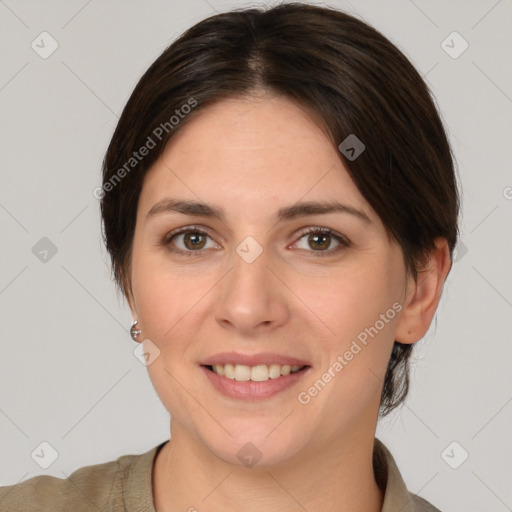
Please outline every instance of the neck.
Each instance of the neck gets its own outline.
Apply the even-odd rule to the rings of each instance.
[[[255,466],[250,468],[230,464],[215,456],[203,445],[189,436],[186,430],[172,423],[172,440],[163,447],[156,459],[153,480],[155,506],[156,512],[195,511],[208,510],[212,512],[243,510],[249,512],[264,510],[271,512],[317,510],[328,512],[381,512],[383,496],[375,480],[372,459],[375,430],[339,439],[322,440],[323,449],[317,446],[276,466],[264,468]]]

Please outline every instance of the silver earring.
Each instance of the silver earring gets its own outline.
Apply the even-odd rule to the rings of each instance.
[[[136,328],[138,321],[135,321],[132,325],[130,329],[130,334],[132,338],[135,342],[139,342],[138,337],[141,334],[142,330]]]

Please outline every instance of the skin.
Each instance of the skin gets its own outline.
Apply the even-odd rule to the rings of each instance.
[[[129,305],[143,332],[141,337],[156,345],[161,352],[148,369],[155,390],[171,416],[172,440],[159,452],[154,466],[153,489],[156,511],[257,511],[381,511],[383,497],[373,475],[372,452],[383,380],[394,340],[412,344],[424,336],[433,318],[451,262],[446,241],[439,238],[429,263],[416,280],[407,274],[400,245],[388,238],[384,225],[349,177],[335,145],[306,112],[287,99],[266,94],[249,98],[225,100],[201,112],[171,139],[163,154],[146,175],[138,206],[130,278],[133,292]],[[312,368],[294,386],[270,398],[257,401],[231,399],[220,394],[204,375],[198,364],[207,357],[226,351],[253,354],[271,352],[307,360]],[[366,327],[372,326],[396,302],[402,308],[326,386],[304,406],[296,397],[318,380]],[[277,209],[303,201],[337,200],[366,214],[369,222],[347,213],[337,212],[276,221]],[[147,216],[153,205],[166,198],[201,201],[224,209],[225,221],[173,212]],[[164,245],[162,241],[172,230],[193,225],[209,233],[196,248],[182,233]],[[320,240],[320,250],[302,228],[329,228],[351,241],[347,248],[331,236]],[[263,251],[259,257],[249,264],[235,250],[248,235],[255,239]],[[250,441],[262,454],[254,467],[243,466],[236,453]],[[188,256],[171,251],[172,247],[197,252]]]

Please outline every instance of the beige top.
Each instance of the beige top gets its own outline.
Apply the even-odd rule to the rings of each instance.
[[[39,512],[45,510],[56,512],[88,512],[92,511],[113,512],[155,512],[152,491],[152,479],[153,463],[158,452],[168,441],[165,441],[145,453],[138,455],[124,455],[113,461],[95,465],[85,466],[76,470],[66,479],[45,475],[39,475],[14,485],[0,487],[0,511],[5,512]],[[374,466],[376,479],[384,494],[384,498],[382,512],[441,512],[426,500],[408,491],[392,456],[382,442],[376,438],[374,448]]]

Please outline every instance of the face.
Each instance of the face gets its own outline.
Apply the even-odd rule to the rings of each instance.
[[[133,314],[143,331],[144,343],[159,349],[159,355],[147,368],[158,396],[171,415],[172,429],[192,440],[209,453],[231,463],[242,465],[244,453],[260,458],[259,464],[273,465],[330,449],[338,442],[374,432],[383,381],[408,284],[401,247],[388,238],[384,225],[350,178],[335,145],[302,109],[284,98],[262,97],[249,100],[229,99],[200,112],[168,144],[164,153],[146,175],[138,206],[132,257]],[[339,208],[329,210],[325,205],[337,203]]]

